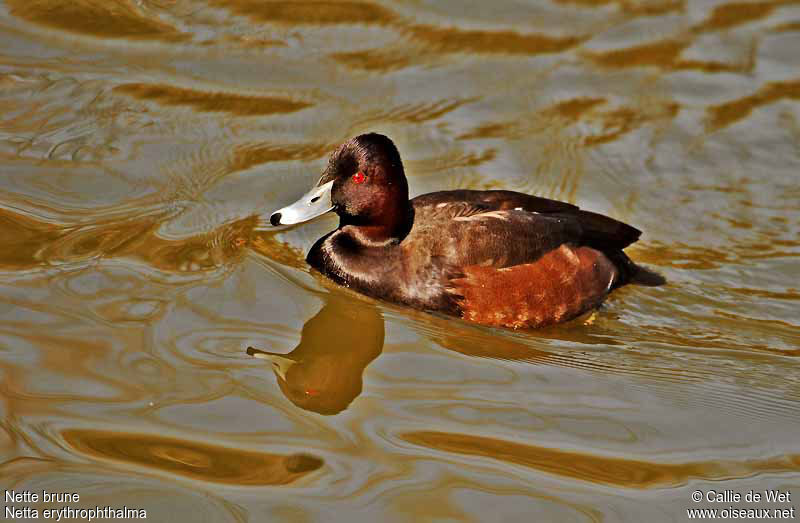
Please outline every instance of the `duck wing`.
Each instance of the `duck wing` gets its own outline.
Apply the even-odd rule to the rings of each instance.
[[[578,210],[577,206],[568,203],[506,190],[451,190],[428,193],[417,197],[412,200],[415,206],[426,206],[457,202],[477,205],[492,210],[503,210],[519,208],[531,212],[547,213],[574,210]]]
[[[412,202],[416,212],[437,214],[442,218],[462,218],[493,211],[525,211],[526,213],[556,218],[571,225],[572,236],[563,240],[580,245],[586,245],[602,251],[621,250],[638,240],[641,231],[627,224],[600,214],[583,210],[572,204],[512,191],[496,190],[483,191],[471,190],[455,190],[430,193],[414,198]],[[547,222],[538,221],[535,225],[544,227],[545,234],[550,227]],[[518,221],[521,215],[517,215]]]
[[[440,250],[451,264],[461,268],[472,265],[501,268],[532,262],[565,243],[576,244],[582,235],[580,224],[572,217],[567,215],[538,213],[515,209],[505,210],[486,210],[480,206],[467,207],[461,203],[453,205],[453,212],[446,221],[436,220],[432,222],[438,231],[432,229],[431,234],[439,238]]]

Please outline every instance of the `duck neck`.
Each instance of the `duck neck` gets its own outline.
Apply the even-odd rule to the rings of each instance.
[[[413,209],[409,200],[405,199],[383,208],[379,216],[366,219],[355,217],[342,216],[340,220],[340,228],[347,226],[348,231],[364,245],[375,246],[382,246],[392,243],[398,243],[407,235],[413,222]]]

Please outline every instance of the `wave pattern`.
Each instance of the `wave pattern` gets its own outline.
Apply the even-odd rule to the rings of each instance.
[[[0,406],[0,475],[6,488],[80,493],[82,506],[141,506],[152,520],[222,521],[489,520],[601,521],[673,521],[681,518],[692,490],[791,488],[800,482],[799,284],[800,60],[800,4],[795,0],[598,0],[502,1],[465,8],[463,2],[192,0],[10,0],[0,7]],[[565,324],[527,333],[492,330],[372,300],[335,286],[308,268],[303,256],[315,240],[336,226],[334,218],[275,231],[262,218],[306,191],[324,169],[327,155],[343,140],[370,129],[391,135],[401,150],[413,194],[448,188],[508,188],[566,200],[629,222],[645,232],[628,254],[667,276],[665,288],[620,288],[601,308]]]

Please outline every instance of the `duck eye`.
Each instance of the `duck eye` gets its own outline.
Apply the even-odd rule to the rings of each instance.
[[[359,171],[353,175],[352,178],[354,183],[359,184],[363,183],[366,179],[366,177],[363,172]]]

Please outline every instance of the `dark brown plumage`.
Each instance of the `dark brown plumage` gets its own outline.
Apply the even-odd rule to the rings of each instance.
[[[340,217],[340,228],[318,240],[308,254],[307,262],[333,280],[368,295],[425,310],[440,311],[483,324],[517,328],[535,327],[567,320],[597,306],[612,289],[636,279],[648,284],[664,283],[662,278],[635,265],[621,250],[637,240],[641,231],[614,219],[561,202],[510,191],[482,191],[462,190],[434,192],[408,200],[408,187],[399,154],[390,139],[378,134],[366,134],[355,138],[337,148],[317,185],[318,189],[330,184],[330,206]],[[280,211],[272,216],[273,223],[282,221]]]

